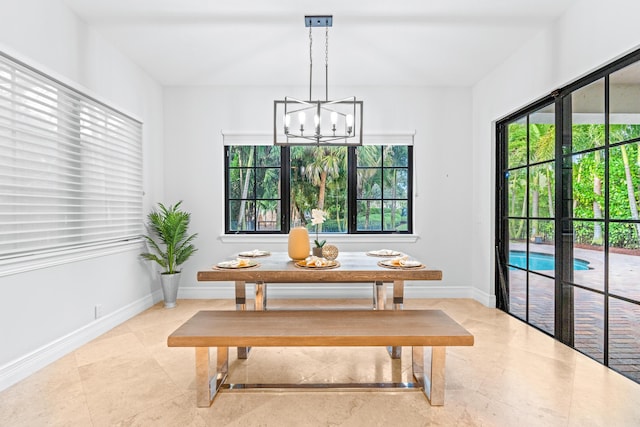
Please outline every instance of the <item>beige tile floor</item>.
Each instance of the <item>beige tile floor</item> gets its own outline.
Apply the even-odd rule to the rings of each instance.
[[[230,300],[179,300],[177,309],[167,310],[158,304],[17,384],[0,393],[0,426],[404,426],[640,426],[640,385],[633,382],[502,312],[465,299],[408,300],[404,308],[441,308],[475,335],[475,347],[448,348],[445,407],[431,407],[420,391],[258,391],[221,394],[210,408],[196,408],[195,401],[194,355],[193,349],[166,347],[166,337],[194,313],[202,309],[234,309]],[[404,350],[401,366],[393,365],[382,348],[257,348],[246,361],[235,360],[235,351],[231,352],[232,382],[315,382],[390,381],[400,373],[406,380],[409,370],[409,351]],[[301,301],[282,301],[277,304],[284,308],[300,305]],[[313,306],[324,306],[337,302],[305,301]],[[342,306],[354,304],[350,301],[339,301]]]

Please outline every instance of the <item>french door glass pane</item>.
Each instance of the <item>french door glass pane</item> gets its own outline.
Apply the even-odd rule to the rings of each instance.
[[[572,152],[579,152],[604,145],[605,138],[604,125],[604,110],[605,106],[604,97],[604,79],[601,79],[575,91],[571,95],[572,111]]]
[[[574,155],[572,158],[573,172],[572,180],[573,208],[573,216],[576,218],[592,218],[599,219],[603,218],[605,186],[604,172],[605,168],[605,154],[604,150],[596,150],[598,151]],[[602,240],[602,235],[598,237]]]
[[[609,291],[613,294],[640,301],[640,251],[637,244],[637,228],[640,228],[640,223],[621,223],[611,222],[609,228]]]
[[[640,160],[638,150],[638,143],[630,143],[615,147],[610,149],[609,168],[610,179],[609,198],[609,214],[612,219],[638,219],[638,204],[640,196]]]
[[[574,235],[573,254],[574,258],[573,273],[573,283],[588,287],[589,288],[604,291],[604,248],[602,244],[596,244],[596,241],[601,241],[602,237],[600,235],[604,230],[604,223],[599,221],[574,221]]]
[[[529,261],[529,269],[550,276],[554,276],[555,264],[555,243],[554,230],[555,226],[554,221],[548,220],[531,220],[531,234],[529,250],[530,250]]]
[[[534,163],[551,160],[555,158],[555,106],[552,104],[530,115],[529,128],[529,159],[530,163]]]
[[[602,363],[604,362],[604,297],[597,293],[578,288],[574,288],[574,347]]]
[[[610,143],[614,143],[621,142],[640,137],[640,63],[636,62],[610,75],[610,121]]]
[[[637,327],[640,322],[640,306],[614,298],[609,298],[609,366],[624,375],[632,379],[637,382],[640,382],[640,329]]]
[[[521,169],[513,170],[508,172],[507,183],[508,193],[507,197],[508,211],[508,215],[512,217],[522,217],[526,216],[527,175],[527,171],[526,167]]]
[[[511,219],[508,221],[509,227],[509,250],[526,250],[525,241],[527,225],[527,219]]]
[[[507,141],[508,157],[507,164],[508,168],[514,168],[526,164],[527,160],[527,137],[526,116],[512,123],[507,126],[507,135],[508,143]]]
[[[554,319],[555,297],[555,280],[533,273],[529,273],[529,322],[550,334],[554,334]]]
[[[555,205],[554,201],[555,197],[554,191],[555,179],[554,162],[546,163],[530,167],[529,172],[529,216],[536,217],[553,218],[555,214]]]
[[[515,269],[511,266],[509,269],[509,312],[514,315],[526,321],[526,308],[527,310],[526,301],[526,271]]]

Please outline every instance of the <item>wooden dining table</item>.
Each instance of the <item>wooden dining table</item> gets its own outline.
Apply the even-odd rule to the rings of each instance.
[[[427,264],[420,267],[387,267],[380,265],[380,261],[389,260],[392,256],[385,257],[371,256],[364,252],[340,252],[337,260],[338,265],[332,268],[299,267],[285,252],[273,252],[266,256],[245,258],[236,254],[226,259],[231,260],[238,258],[250,260],[255,266],[240,268],[219,268],[215,265],[209,269],[198,271],[197,280],[203,282],[234,282],[236,310],[247,310],[247,284],[255,284],[255,310],[267,310],[267,284],[296,283],[311,283],[321,286],[325,283],[371,283],[373,287],[372,306],[373,310],[384,310],[387,301],[385,283],[393,283],[393,291],[392,310],[402,310],[404,302],[404,281],[442,280],[442,271],[432,268]],[[389,349],[391,357],[400,358],[401,349],[395,347]],[[248,349],[238,348],[238,358],[248,357]],[[405,253],[409,259],[417,259]]]

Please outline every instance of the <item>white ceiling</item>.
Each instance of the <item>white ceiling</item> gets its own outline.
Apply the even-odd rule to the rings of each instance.
[[[559,17],[574,0],[314,0],[63,0],[71,9],[159,82],[164,85],[309,85],[309,38],[304,23],[304,15],[333,15],[333,26],[329,31],[329,85],[401,85],[472,86],[524,43]],[[313,30],[314,84],[324,82],[324,27]]]

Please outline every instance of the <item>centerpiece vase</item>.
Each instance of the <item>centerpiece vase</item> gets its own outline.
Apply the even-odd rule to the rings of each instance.
[[[305,227],[295,227],[290,230],[288,240],[288,254],[291,259],[295,261],[299,260],[303,260],[309,256],[310,248],[309,236],[308,231]]]

